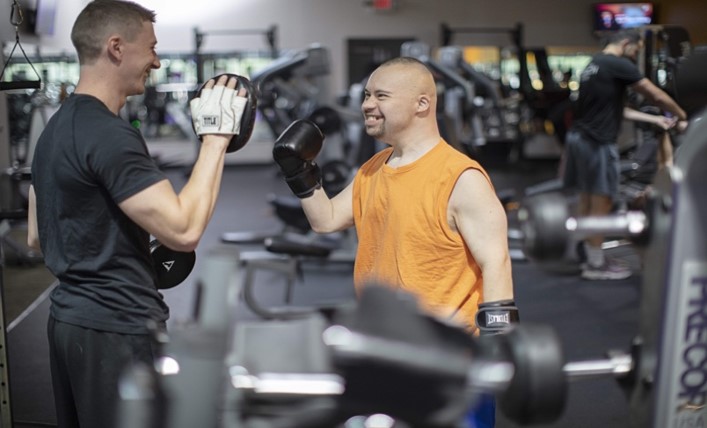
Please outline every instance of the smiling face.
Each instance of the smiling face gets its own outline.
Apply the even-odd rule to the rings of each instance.
[[[362,110],[365,120],[364,124],[367,134],[382,141],[393,138],[409,128],[422,112],[426,111],[430,105],[430,85],[434,90],[434,81],[424,65],[413,63],[409,64],[395,63],[380,67],[371,75],[366,85]]]
[[[155,49],[157,42],[152,22],[147,21],[143,21],[139,31],[128,39],[123,39],[123,44],[122,69],[121,76],[126,87],[126,91],[127,95],[135,95],[144,93],[146,82],[152,69],[156,69],[160,67],[160,62]]]

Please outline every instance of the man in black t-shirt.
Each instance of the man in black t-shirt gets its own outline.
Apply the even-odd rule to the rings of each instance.
[[[611,212],[614,199],[617,195],[619,182],[619,157],[617,140],[624,112],[625,89],[630,88],[647,99],[651,103],[682,121],[687,119],[685,111],[666,93],[641,74],[634,62],[643,43],[637,30],[625,30],[610,34],[606,47],[594,57],[581,74],[580,86],[573,124],[566,138],[563,176],[565,187],[579,191],[578,216],[604,216]],[[582,276],[587,279],[624,279],[631,275],[630,269],[605,258],[602,248],[604,237],[598,235],[587,238],[585,245],[587,260],[582,270]]]
[[[161,67],[155,48],[157,42],[154,31],[155,13],[133,2],[117,0],[92,1],[81,11],[72,28],[71,38],[78,54],[80,75],[75,91],[51,118],[37,143],[32,166],[32,185],[29,192],[28,245],[42,250],[46,265],[59,282],[52,294],[48,330],[50,364],[58,427],[109,428],[115,425],[119,377],[128,363],[140,361],[152,365],[155,351],[148,323],[164,328],[169,312],[157,285],[157,276],[150,255],[150,234],[167,247],[179,251],[191,251],[195,249],[213,213],[219,191],[226,150],[237,129],[219,127],[203,135],[198,157],[188,181],[178,194],[151,158],[142,135],[118,115],[128,96],[142,94],[151,70]],[[244,88],[236,89],[237,78],[223,76],[216,81],[210,80],[200,94],[199,105],[220,123],[240,123],[241,115],[223,113],[223,109],[245,99]]]

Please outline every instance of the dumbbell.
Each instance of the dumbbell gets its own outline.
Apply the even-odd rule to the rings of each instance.
[[[506,334],[484,337],[483,339],[494,341],[496,359],[472,363],[468,382],[482,391],[496,393],[501,411],[509,418],[519,424],[553,423],[562,416],[565,407],[569,381],[579,380],[604,376],[612,376],[619,378],[629,375],[633,369],[633,358],[629,353],[613,352],[605,359],[565,362],[560,344],[559,338],[551,327],[531,324],[518,324]]]
[[[555,192],[550,192],[529,197],[524,199],[518,212],[518,217],[523,235],[523,248],[528,257],[537,261],[544,261],[557,260],[565,254],[571,236],[577,238],[593,235],[618,236],[630,238],[634,243],[645,244],[649,237],[649,216],[643,211],[631,211],[603,216],[592,216],[579,218],[571,217],[568,209],[567,200],[563,194]]]
[[[170,289],[182,283],[189,275],[193,269],[196,259],[196,255],[194,251],[188,252],[182,252],[173,250],[165,246],[155,239],[150,242],[150,250],[154,268],[157,274],[157,289]]]
[[[406,400],[411,396],[432,397],[440,390],[455,391],[461,386],[463,390],[495,395],[502,413],[509,419],[521,425],[552,423],[561,417],[565,409],[569,381],[608,376],[619,378],[631,375],[634,365],[632,355],[616,353],[605,359],[565,363],[559,339],[553,328],[543,325],[526,323],[516,325],[505,334],[484,337],[476,354],[472,356],[449,353],[437,348],[424,348],[407,343],[366,335],[339,325],[330,326],[322,334],[325,343],[333,352],[337,372],[329,375],[316,374],[268,372],[261,377],[241,367],[231,371],[231,383],[239,389],[248,390],[267,402],[266,396],[276,397],[295,393],[296,388],[302,389],[306,384],[308,393],[314,396],[339,396],[347,393],[342,363],[350,362],[359,367],[390,367],[385,373],[403,369],[408,376],[418,376],[422,379],[437,379],[426,391],[409,391]],[[385,406],[378,401],[371,406]],[[365,390],[363,396],[370,397]]]

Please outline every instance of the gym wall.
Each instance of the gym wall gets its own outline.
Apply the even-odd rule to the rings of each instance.
[[[691,37],[693,44],[698,45],[707,45],[707,26],[704,25],[704,19],[707,14],[707,3],[703,0],[664,0],[660,2],[658,11],[660,20],[665,23],[678,24],[686,28]]]
[[[595,0],[498,0],[491,2],[480,0],[397,0],[398,9],[387,12],[376,12],[365,6],[363,0],[240,0],[236,2],[211,2],[212,8],[205,8],[202,3],[188,0],[137,0],[141,4],[157,11],[158,50],[163,53],[181,53],[194,50],[194,29],[213,31],[223,29],[266,29],[273,25],[278,27],[277,41],[279,49],[300,49],[314,43],[320,43],[329,48],[332,56],[331,89],[342,92],[346,87],[346,41],[350,38],[401,38],[414,37],[435,47],[440,44],[440,24],[444,22],[452,27],[509,28],[519,22],[525,25],[525,46],[596,46],[598,42],[592,34],[590,9]],[[663,23],[686,25],[696,43],[707,43],[706,29],[696,20],[707,14],[707,3],[702,0],[656,0]],[[71,23],[88,0],[59,1],[54,34],[50,36],[27,36],[23,43],[41,43],[43,53],[74,53],[69,38]],[[249,35],[245,36],[209,36],[204,42],[202,52],[232,51],[250,49],[267,49],[265,36]],[[10,26],[8,13],[12,0],[0,0],[0,40],[14,43],[14,29]],[[486,38],[459,36],[452,43],[505,45],[509,42],[507,37],[499,36]],[[35,7],[37,0],[19,0],[28,7]]]

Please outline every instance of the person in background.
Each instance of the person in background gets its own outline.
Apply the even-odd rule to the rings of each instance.
[[[566,138],[562,171],[564,186],[579,192],[578,216],[604,216],[610,213],[618,193],[619,177],[619,156],[617,139],[624,113],[624,102],[628,88],[641,95],[650,103],[669,113],[679,121],[686,121],[686,112],[665,92],[642,75],[635,63],[643,42],[637,30],[622,30],[608,35],[608,42],[602,51],[593,57],[581,74],[579,94],[575,107],[573,122]],[[612,259],[606,258],[602,248],[605,236],[593,235],[584,242],[587,261],[580,272],[583,278],[593,280],[616,280],[628,278],[632,273],[630,268]]]

